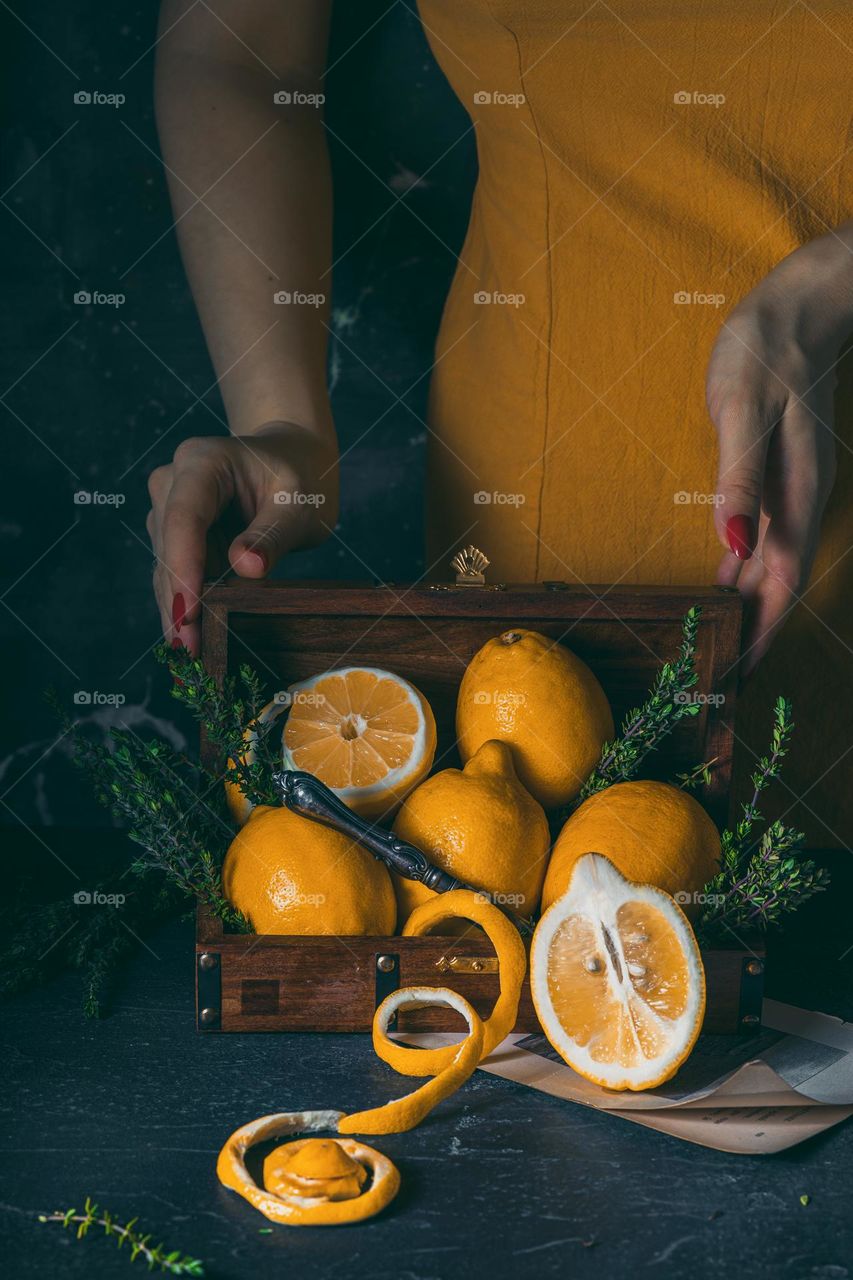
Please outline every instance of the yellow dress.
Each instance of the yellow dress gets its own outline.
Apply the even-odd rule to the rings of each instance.
[[[721,554],[707,497],[715,490],[716,438],[705,408],[704,379],[711,348],[725,314],[787,254],[853,215],[853,7],[848,0],[809,0],[809,5],[745,0],[420,0],[421,17],[435,56],[476,124],[480,172],[468,231],[440,331],[430,399],[428,565],[442,565],[463,541],[485,548],[500,579],[673,584],[712,583]],[[805,830],[812,847],[848,845],[853,831],[853,681],[851,459],[853,377],[848,359],[841,366],[836,420],[839,470],[809,591],[740,699],[737,771],[744,780],[768,741],[772,698],[783,692],[795,702],[795,743],[776,807]]]

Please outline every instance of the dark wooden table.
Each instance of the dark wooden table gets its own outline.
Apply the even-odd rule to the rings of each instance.
[[[413,1083],[395,1075],[374,1056],[367,1036],[198,1035],[193,1022],[191,927],[177,922],[155,934],[133,963],[110,1016],[94,1024],[81,1018],[79,980],[71,974],[4,1007],[4,1129],[0,1197],[5,1275],[119,1277],[144,1271],[100,1235],[79,1243],[58,1227],[37,1224],[37,1212],[81,1205],[86,1193],[125,1219],[136,1215],[154,1237],[203,1259],[209,1276],[235,1278],[258,1274],[380,1280],[446,1280],[480,1276],[629,1278],[657,1273],[670,1277],[843,1278],[853,1275],[853,1123],[778,1156],[751,1159],[705,1151],[612,1117],[558,1101],[480,1073],[414,1132],[374,1140],[399,1166],[404,1184],[396,1202],[380,1218],[351,1228],[274,1229],[247,1204],[220,1187],[213,1171],[220,1144],[237,1125],[271,1111],[323,1107],[355,1110],[401,1094]],[[851,955],[843,957],[850,878],[846,867],[820,908],[807,908],[791,934],[771,945],[771,992],[776,996],[850,1017]]]

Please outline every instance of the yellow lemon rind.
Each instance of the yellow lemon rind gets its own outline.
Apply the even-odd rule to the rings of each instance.
[[[355,1198],[333,1201],[321,1196],[308,1198],[273,1193],[258,1185],[248,1172],[245,1161],[246,1152],[259,1143],[278,1137],[335,1130],[344,1113],[337,1111],[308,1111],[273,1114],[259,1118],[241,1127],[230,1136],[220,1152],[217,1162],[217,1175],[221,1183],[244,1198],[271,1221],[290,1226],[340,1225],[363,1220],[377,1214],[393,1200],[400,1186],[400,1175],[393,1163],[383,1154],[364,1144],[346,1139],[337,1139],[344,1151],[370,1173],[370,1184],[367,1191]]]

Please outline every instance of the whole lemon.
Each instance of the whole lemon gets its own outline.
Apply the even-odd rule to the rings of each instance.
[[[585,800],[566,822],[554,846],[543,889],[542,901],[543,911],[566,891],[575,863],[582,855],[592,852],[605,855],[623,875],[633,882],[651,884],[672,895],[688,916],[695,913],[697,896],[719,868],[720,837],[713,821],[694,797],[678,787],[655,781],[634,781],[615,784]]]
[[[542,808],[525,789],[517,778],[509,746],[496,740],[485,742],[461,771],[451,767],[428,778],[404,802],[394,825],[394,833],[422,850],[432,862],[476,888],[504,896],[505,904],[521,914],[531,914],[539,903],[550,841],[548,823]],[[402,923],[415,908],[436,895],[420,883],[393,876]]]
[[[396,906],[389,871],[368,852],[341,834],[283,808],[257,807],[233,841],[225,857],[222,874],[224,890],[232,905],[244,914],[258,934],[355,935],[392,935],[396,922]]]
[[[486,643],[473,657],[463,677],[458,696],[456,719],[457,740],[463,761],[468,761],[485,741],[496,738],[511,745],[517,774],[524,786],[546,808],[562,806],[576,796],[599,759],[603,744],[614,736],[614,724],[606,695],[589,667],[564,646],[534,631],[510,630]]]

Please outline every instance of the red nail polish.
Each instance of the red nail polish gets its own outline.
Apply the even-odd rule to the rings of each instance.
[[[171,647],[173,650],[180,649],[184,648],[183,642],[176,636],[171,643]]]
[[[184,596],[180,591],[174,595],[172,605],[172,618],[173,624],[176,630],[180,630],[185,621],[186,613],[186,606]]]
[[[747,515],[738,515],[730,518],[726,525],[726,536],[732,553],[741,560],[748,560],[752,556],[755,543],[755,534],[754,521]]]

